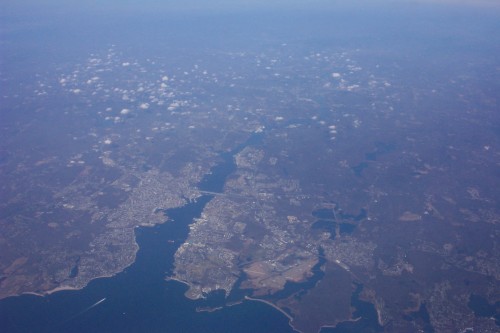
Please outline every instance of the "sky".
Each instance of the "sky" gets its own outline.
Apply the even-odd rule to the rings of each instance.
[[[117,11],[136,10],[207,11],[230,11],[268,9],[321,8],[328,7],[333,8],[359,6],[387,6],[394,7],[411,5],[415,5],[421,3],[429,3],[459,5],[477,6],[482,7],[484,6],[500,8],[500,0],[87,0],[83,1],[79,0],[2,0],[0,6],[10,6],[23,7],[27,9],[43,7],[55,10],[66,9],[99,11],[112,9]]]
[[[52,26],[56,23],[66,24],[68,28],[84,31],[95,30],[97,25],[112,30],[116,30],[116,24],[130,21],[130,25],[153,22],[153,18],[165,20],[166,18],[183,20],[184,18],[197,19],[202,15],[216,19],[220,13],[229,17],[233,14],[253,12],[259,14],[269,12],[271,16],[285,14],[289,12],[295,14],[299,13],[302,18],[308,20],[308,11],[326,13],[325,15],[335,14],[336,18],[358,20],[369,19],[373,21],[386,15],[379,13],[387,12],[389,16],[396,17],[413,14],[415,10],[424,9],[424,17],[440,18],[438,13],[433,9],[439,7],[439,13],[449,13],[452,17],[454,12],[464,11],[469,15],[469,9],[478,9],[473,15],[482,17],[487,14],[496,18],[500,13],[500,0],[0,0],[0,53],[4,45],[2,36],[18,30],[23,31],[29,30],[36,26]],[[400,11],[393,15],[392,11]],[[462,11],[465,5],[467,10]],[[486,5],[488,10],[483,10]],[[382,24],[384,19],[379,19]]]

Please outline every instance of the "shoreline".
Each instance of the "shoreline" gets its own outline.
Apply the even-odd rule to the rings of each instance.
[[[123,272],[135,262],[135,259],[133,262],[118,272],[107,275],[102,275],[91,278],[83,285],[79,287],[75,287],[68,285],[61,285],[49,290],[41,292],[31,291],[22,292],[17,294],[8,295],[0,298],[0,302],[4,300],[11,297],[20,297],[24,295],[32,295],[40,297],[45,297],[61,291],[77,291],[81,290],[85,288],[93,281],[98,279],[107,278],[111,278]]]
[[[263,303],[272,307],[277,310],[284,315],[289,319],[288,324],[294,331],[299,333],[303,333],[303,332],[299,330],[292,325],[293,319],[293,317],[289,314],[287,313],[283,310],[278,307],[274,304],[268,301],[256,298],[248,297],[250,296],[246,296],[245,295],[244,300],[251,301],[255,301]]]
[[[191,285],[187,282],[174,277],[166,276],[164,279],[165,282],[174,281],[180,283],[188,287],[188,290],[184,293],[184,297],[189,300],[194,301],[202,299],[206,299],[206,297],[203,297],[195,298],[187,296],[186,293],[191,289]]]
[[[79,288],[75,287],[65,286],[60,286],[44,292],[34,292],[30,291],[24,292],[17,294],[8,295],[4,297],[0,298],[0,302],[1,301],[8,299],[8,298],[21,297],[25,295],[31,295],[40,297],[44,297],[60,291],[75,291],[83,289],[84,287]]]

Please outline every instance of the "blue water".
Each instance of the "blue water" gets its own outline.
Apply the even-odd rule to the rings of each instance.
[[[480,295],[472,294],[469,299],[468,306],[473,311],[476,316],[481,317],[493,318],[497,326],[500,327],[500,301],[498,301],[493,304],[488,303],[488,300],[481,296]]]
[[[356,285],[356,289],[351,296],[351,305],[355,310],[353,313],[353,318],[361,318],[356,321],[348,321],[339,323],[335,328],[325,328],[320,331],[324,333],[373,333],[382,332],[383,328],[378,323],[377,313],[373,304],[362,300],[359,297],[363,289],[363,285],[358,283],[353,283]]]

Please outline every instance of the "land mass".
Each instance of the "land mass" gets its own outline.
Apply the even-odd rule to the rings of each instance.
[[[186,296],[196,301],[222,291],[231,302],[254,299],[272,305],[286,315],[295,329],[305,333],[317,332],[323,327],[342,327],[375,318],[374,328],[388,332],[415,332],[428,327],[437,332],[462,331],[472,326],[483,332],[496,330],[497,324],[471,308],[469,300],[479,296],[487,305],[497,304],[500,269],[497,238],[500,220],[498,187],[490,186],[498,170],[498,139],[482,129],[498,121],[496,99],[483,97],[454,67],[431,83],[418,77],[406,78],[399,71],[414,60],[392,53],[396,65],[380,68],[376,52],[320,47],[312,50],[277,44],[264,52],[208,51],[185,58],[132,59],[111,48],[76,64],[66,65],[28,88],[23,97],[13,94],[5,98],[4,108],[10,110],[2,133],[1,177],[0,298],[27,293],[46,294],[57,290],[83,288],[92,279],[114,275],[133,263],[137,250],[134,228],[170,222],[164,211],[184,205],[206,193],[213,196],[200,217],[191,223],[189,236],[175,254],[175,269],[168,278],[188,284]],[[235,166],[220,191],[206,191],[200,182],[221,160],[228,153]],[[478,106],[484,111],[479,119],[474,113]],[[461,84],[449,85],[450,77]]]

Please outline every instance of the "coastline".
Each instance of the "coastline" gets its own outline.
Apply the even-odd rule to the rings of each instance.
[[[299,333],[303,333],[303,332],[297,329],[292,325],[293,319],[293,317],[289,314],[272,303],[268,301],[256,298],[248,297],[250,296],[245,296],[245,298],[243,299],[250,301],[255,301],[263,303],[272,307],[280,312],[284,315],[289,319],[288,324],[294,331]]]
[[[246,296],[239,301],[221,306],[213,308],[209,308],[197,309],[197,311],[202,312],[215,312],[221,310],[226,307],[230,307],[241,304],[245,301],[253,301],[262,303],[267,305],[277,310],[288,318],[288,325],[295,331],[299,333],[303,333],[295,328],[292,324],[293,318],[292,316],[272,303],[268,301],[262,299],[254,298]],[[187,286],[189,288],[191,287],[189,283],[185,281],[180,280],[174,277],[166,277],[164,281],[175,281]],[[183,295],[188,299],[195,301],[201,299],[205,299],[204,297],[200,298],[193,298]]]
[[[20,296],[24,294],[30,294],[42,297],[47,296],[60,291],[80,290],[84,288],[86,286],[80,287],[62,286],[58,286],[60,287],[57,287],[42,293],[30,292],[23,293],[17,296]]]
[[[291,324],[292,320],[293,322],[293,317],[272,303],[268,301],[260,299],[254,298],[247,296],[245,296],[245,300],[254,301],[260,302],[268,305],[274,308],[279,311],[286,316],[289,320],[290,325],[293,329],[293,327]]]
[[[61,291],[75,291],[83,289],[87,285],[80,287],[63,286],[59,286],[50,290],[44,291],[45,292],[40,292],[28,291],[16,294],[12,294],[4,296],[0,298],[0,302],[6,299],[16,297],[20,297],[24,295],[31,295],[40,297],[44,297],[55,293]]]
[[[25,295],[32,295],[36,296],[43,297],[56,293],[60,291],[76,291],[84,289],[88,284],[97,279],[106,278],[111,278],[125,271],[129,267],[135,263],[140,247],[137,241],[135,233],[138,228],[152,228],[156,226],[171,222],[170,218],[165,214],[165,220],[161,222],[149,223],[145,223],[134,225],[131,229],[134,234],[133,243],[130,245],[135,248],[134,252],[133,259],[125,265],[124,265],[122,269],[93,277],[90,278],[81,285],[77,287],[69,285],[60,285],[52,289],[47,290],[39,292],[35,291],[25,291],[18,293],[7,294],[3,296],[0,296],[0,301],[12,297],[19,297]],[[178,207],[173,207],[173,209],[183,207],[182,205]],[[176,281],[183,283],[183,281],[177,280]]]
[[[110,278],[124,271],[126,268],[124,269],[111,275],[103,275],[92,278],[87,281],[83,286],[79,287],[74,287],[67,285],[62,285],[46,291],[40,292],[28,291],[17,294],[8,295],[1,298],[0,297],[0,301],[4,300],[11,297],[20,297],[24,295],[32,295],[42,297],[48,296],[61,291],[76,291],[84,289],[89,283],[95,280],[103,278]]]

